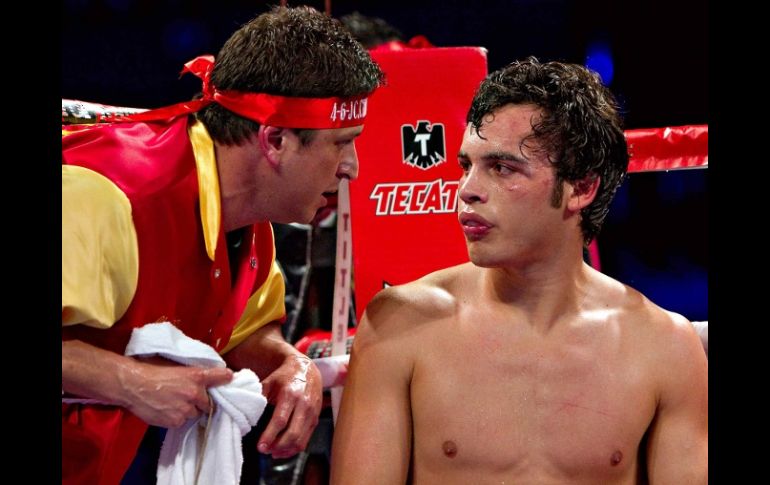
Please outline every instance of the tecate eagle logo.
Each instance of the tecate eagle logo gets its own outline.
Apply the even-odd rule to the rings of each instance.
[[[445,132],[443,124],[439,123],[432,124],[428,121],[424,120],[419,120],[415,129],[412,125],[406,124],[402,125],[401,129],[402,141],[402,155],[403,163],[425,170],[442,163],[446,161],[445,138],[444,134]]]

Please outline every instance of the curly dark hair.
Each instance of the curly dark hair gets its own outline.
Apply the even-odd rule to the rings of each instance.
[[[360,43],[356,41],[340,22],[311,8],[302,6],[296,8],[276,7],[245,24],[226,41],[217,57],[211,79],[213,85],[222,90],[232,90],[301,97],[349,97],[370,93],[383,82],[384,74]],[[213,102],[196,115],[203,122],[214,140],[229,145],[241,143],[259,128],[259,124],[235,114]],[[314,130],[296,130],[305,144],[311,139]]]
[[[562,182],[572,182],[599,177],[600,183],[595,200],[581,211],[581,229],[586,246],[598,234],[615,193],[627,173],[629,155],[616,100],[607,87],[603,85],[598,75],[581,65],[557,62],[539,62],[534,56],[522,61],[517,61],[487,76],[476,92],[466,119],[481,137],[479,130],[488,115],[509,104],[534,104],[542,110],[542,119],[532,126],[533,132],[522,143],[533,140],[547,152],[548,159],[555,169],[556,183],[551,203],[556,207],[560,206],[563,193]]]

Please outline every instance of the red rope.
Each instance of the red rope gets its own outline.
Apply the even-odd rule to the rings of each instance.
[[[625,131],[630,155],[628,172],[654,171],[687,168],[708,167],[708,125],[688,125],[675,127],[634,129]]]

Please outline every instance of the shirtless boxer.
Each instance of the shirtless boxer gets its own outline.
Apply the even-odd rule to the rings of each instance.
[[[458,195],[459,222],[465,234],[470,262],[433,273],[412,283],[383,290],[369,304],[356,337],[333,446],[332,484],[503,484],[625,484],[644,483],[699,484],[707,482],[707,360],[697,334],[685,318],[662,309],[635,290],[590,268],[582,259],[582,249],[597,234],[615,192],[627,170],[628,152],[614,98],[596,75],[579,65],[539,62],[533,57],[490,74],[474,97],[458,159],[463,172]]]

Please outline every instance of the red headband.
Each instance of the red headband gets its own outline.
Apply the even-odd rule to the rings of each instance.
[[[148,121],[166,119],[195,112],[214,102],[243,117],[264,125],[292,128],[321,129],[350,127],[363,125],[367,110],[368,95],[346,98],[310,98],[273,95],[262,93],[250,93],[228,90],[217,90],[210,82],[210,76],[214,66],[214,56],[207,55],[198,57],[186,63],[182,74],[189,72],[203,80],[202,98],[135,114],[104,117],[104,121]]]

